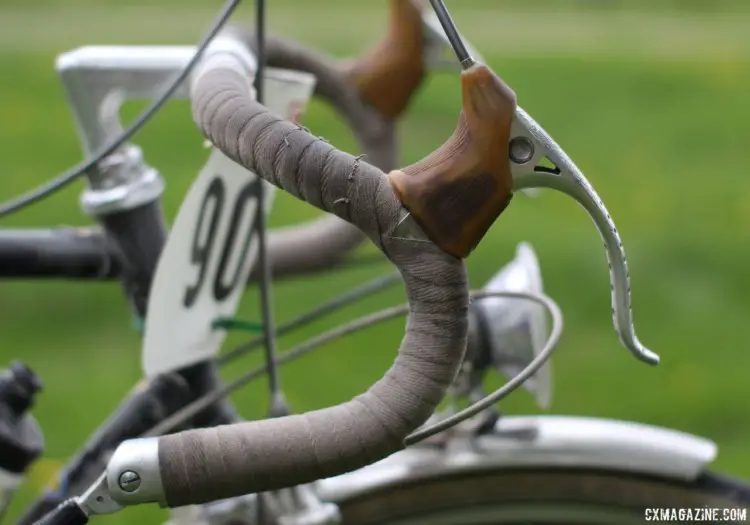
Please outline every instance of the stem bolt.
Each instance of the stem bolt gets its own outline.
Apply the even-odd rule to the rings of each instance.
[[[139,475],[135,472],[131,471],[125,471],[119,476],[118,483],[119,487],[124,491],[129,493],[133,493],[140,487],[141,483],[141,479]]]

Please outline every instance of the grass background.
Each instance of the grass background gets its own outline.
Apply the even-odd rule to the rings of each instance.
[[[519,240],[532,241],[540,258],[546,290],[559,301],[566,315],[566,333],[554,360],[555,397],[552,412],[639,420],[699,434],[715,440],[721,448],[714,469],[750,478],[750,408],[748,404],[750,355],[745,333],[750,315],[748,263],[750,256],[750,185],[743,151],[748,145],[750,54],[748,2],[724,1],[535,2],[464,0],[453,8],[461,29],[519,95],[519,102],[552,134],[584,171],[607,204],[623,236],[630,262],[636,328],[642,341],[663,356],[661,366],[652,369],[631,358],[612,333],[605,257],[588,216],[567,198],[547,192],[535,200],[518,198],[467,262],[473,284],[479,286],[510,258]],[[4,0],[0,6],[0,196],[9,199],[80,159],[80,147],[53,65],[56,54],[84,44],[192,43],[219,5],[195,0],[117,3],[98,0]],[[128,308],[117,285],[9,282],[0,284],[1,363],[22,358],[47,382],[35,411],[48,439],[47,454],[13,504],[11,520],[54,473],[54,467],[78,447],[139,378],[139,336],[130,329]],[[337,403],[359,392],[391,363],[404,323],[397,320],[327,347],[318,354],[285,368],[282,377],[292,407],[300,411]],[[340,56],[357,54],[379,36],[386,18],[385,2],[271,0],[270,23],[277,30]],[[185,102],[173,102],[134,140],[169,182],[164,199],[167,215],[172,218],[205,156]],[[429,80],[400,126],[403,163],[414,161],[442,142],[453,129],[459,105],[456,74],[440,74]],[[277,285],[275,299],[277,320],[282,321],[388,268],[377,266]],[[40,204],[2,220],[1,227],[88,224],[77,205],[80,182]],[[356,152],[356,144],[328,107],[314,102],[304,123],[339,146]],[[402,300],[402,290],[394,289],[282,340],[282,349],[337,322]],[[272,224],[288,224],[316,215],[312,209],[280,195],[273,211]],[[266,401],[262,381],[234,398],[247,418],[264,414]],[[112,524],[137,520],[156,524],[165,514],[153,508],[137,508],[103,519]],[[528,394],[518,392],[503,405],[508,412],[537,412]],[[258,294],[252,289],[243,298],[242,315],[257,319]],[[256,355],[229,368],[228,378],[259,362]],[[236,18],[252,21],[252,5],[242,6]],[[130,105],[124,113],[131,117],[141,105]]]

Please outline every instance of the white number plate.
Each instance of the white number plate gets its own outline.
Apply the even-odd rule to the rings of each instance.
[[[143,340],[142,365],[148,378],[214,357],[218,352],[227,334],[220,330],[212,330],[211,324],[215,319],[234,315],[257,253],[257,240],[255,224],[260,184],[264,184],[266,214],[270,208],[274,188],[214,148],[208,160],[188,192],[174,222],[156,270],[150,293]],[[313,76],[299,72],[268,68],[265,77],[266,106],[281,116],[296,121],[311,97],[315,81]]]

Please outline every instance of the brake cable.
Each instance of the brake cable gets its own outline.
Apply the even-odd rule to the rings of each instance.
[[[140,130],[162,107],[183,83],[199,60],[210,43],[224,26],[236,8],[242,0],[227,0],[222,7],[210,28],[197,46],[196,50],[190,60],[161,94],[116,138],[89,159],[78,164],[50,180],[22,195],[0,204],[0,217],[6,216],[43,199],[62,189],[97,166],[104,158],[110,155],[120,148]]]
[[[270,258],[267,249],[267,237],[265,199],[266,187],[262,180],[258,189],[258,201],[256,223],[256,233],[258,237],[258,255],[260,270],[260,293],[261,323],[263,330],[263,336],[269,396],[268,417],[283,417],[291,412],[282,390],[276,364],[276,337],[273,314]],[[265,100],[264,78],[266,57],[265,48],[265,0],[256,0],[256,56],[257,64],[255,88],[257,102],[263,104]],[[261,494],[258,498],[256,509],[256,518],[259,523],[265,522],[265,501]]]
[[[265,357],[268,373],[269,408],[268,413],[269,417],[281,417],[289,414],[290,410],[282,391],[275,361],[276,347],[276,334],[274,326],[271,265],[267,247],[267,237],[265,199],[267,188],[262,180],[258,190],[258,201],[256,223],[256,234],[258,238],[258,261],[260,268],[260,301]],[[266,66],[265,38],[266,18],[265,0],[256,0],[256,31],[257,47],[256,52],[257,66],[255,82],[256,99],[258,103],[263,104],[265,100],[264,78]]]
[[[475,63],[466,47],[448,10],[443,0],[430,0],[431,5],[435,13],[437,18],[441,25],[452,48],[461,65],[462,69],[467,69]]]

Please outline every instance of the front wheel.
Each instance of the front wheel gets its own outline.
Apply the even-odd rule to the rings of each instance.
[[[694,521],[736,523],[747,522],[747,513],[750,506],[750,487],[740,481],[708,473],[691,482],[683,482],[638,474],[607,471],[544,468],[540,469],[508,469],[450,474],[392,485],[339,502],[344,525],[432,525],[549,524],[629,524],[664,521],[679,522]]]

